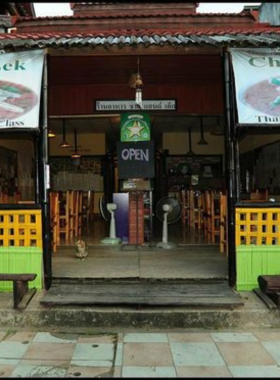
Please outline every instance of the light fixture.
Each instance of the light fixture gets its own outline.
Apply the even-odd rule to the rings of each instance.
[[[223,136],[224,134],[224,129],[222,125],[221,126],[220,116],[217,116],[217,121],[216,125],[210,132],[211,135],[218,136]]]
[[[208,145],[207,141],[204,138],[204,133],[203,122],[203,118],[201,115],[200,120],[200,139],[197,144],[200,145]]]
[[[187,154],[185,155],[190,156],[196,155],[195,154],[192,150],[192,144],[191,133],[191,129],[190,127],[188,132],[189,136],[189,150]]]
[[[50,138],[54,138],[56,135],[50,128],[48,132],[48,137]]]
[[[75,128],[74,133],[74,152],[71,156],[72,158],[77,159],[81,157],[82,156],[78,153],[77,148],[77,131]]]
[[[70,143],[66,141],[65,124],[65,119],[63,119],[63,137],[62,141],[59,145],[59,147],[63,148],[67,148],[70,147]]]
[[[137,58],[137,72],[132,74],[130,77],[129,81],[128,86],[132,88],[135,88],[136,92],[135,95],[135,99],[136,105],[140,108],[144,107],[143,106],[142,101],[142,93],[143,81],[140,74],[139,65],[139,55]]]

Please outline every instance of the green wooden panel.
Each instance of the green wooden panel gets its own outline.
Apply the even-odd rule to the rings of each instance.
[[[37,275],[36,280],[29,282],[30,288],[35,287],[38,289],[43,289],[43,253],[41,247],[0,247],[0,263],[1,273],[36,273]],[[12,291],[13,287],[13,283],[10,281],[0,281],[0,291]]]
[[[280,274],[280,245],[264,245],[260,246],[254,245],[241,245],[237,246],[236,253],[237,278],[236,287],[237,291],[250,291],[259,286],[257,280],[259,275],[271,275]]]

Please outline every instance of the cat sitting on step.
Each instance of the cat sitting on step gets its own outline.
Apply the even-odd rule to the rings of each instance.
[[[88,246],[86,242],[84,240],[80,239],[76,241],[76,258],[78,258],[82,260],[86,258],[88,254]]]

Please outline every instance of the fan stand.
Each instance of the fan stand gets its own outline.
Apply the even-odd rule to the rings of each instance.
[[[114,211],[116,210],[117,206],[116,204],[112,203],[108,203],[107,205],[107,209],[110,213],[110,230],[109,237],[107,237],[101,240],[100,242],[104,244],[119,244],[121,241],[121,239],[117,237],[116,236],[116,229]]]
[[[167,204],[164,204],[163,207],[164,214],[163,215],[163,222],[162,241],[158,243],[157,244],[156,246],[157,248],[168,249],[176,248],[177,244],[170,242],[168,242],[168,228],[167,217],[168,215],[171,211],[171,206]]]

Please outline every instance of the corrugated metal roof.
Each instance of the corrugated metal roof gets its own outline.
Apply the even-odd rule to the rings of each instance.
[[[140,31],[140,30],[94,31],[89,33],[69,32],[22,33],[0,34],[0,49],[37,48],[60,47],[64,48],[84,46],[85,47],[95,47],[99,46],[110,47],[136,46],[141,45],[147,47],[154,45],[161,46],[169,45],[178,46],[205,46],[205,45],[218,47],[219,46],[261,46],[278,47],[280,40],[280,27],[252,27],[254,28],[231,29],[205,29],[169,30]]]

